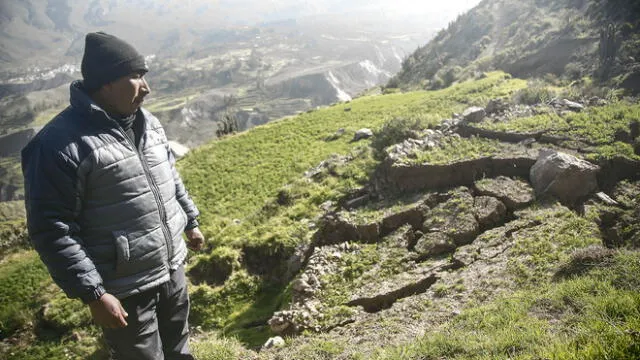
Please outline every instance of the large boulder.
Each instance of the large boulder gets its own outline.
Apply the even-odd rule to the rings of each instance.
[[[579,200],[584,198],[595,191],[598,187],[597,178],[599,167],[586,161],[565,153],[559,152],[552,150],[541,150],[538,160],[530,170],[530,180],[537,194],[541,195],[545,194],[549,194],[555,197],[565,205],[572,206],[576,204]]]

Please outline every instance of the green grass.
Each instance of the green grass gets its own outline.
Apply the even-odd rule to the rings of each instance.
[[[564,119],[557,114],[552,112],[528,117],[517,118],[504,122],[491,122],[486,120],[480,123],[479,127],[490,130],[508,132],[519,132],[524,133],[548,130],[555,130],[557,131],[567,129],[568,125]]]
[[[470,306],[459,316],[415,342],[394,348],[381,350],[372,358],[380,360],[439,359],[565,359],[570,360],[586,359],[637,359],[640,354],[640,284],[635,275],[640,269],[640,253],[619,253],[611,266],[598,268],[585,275],[560,282],[541,285],[534,289],[520,292],[500,298],[487,305]]]
[[[517,118],[504,122],[494,122],[485,121],[479,126],[487,129],[501,131],[526,132],[549,130],[551,134],[568,137],[578,140],[582,140],[599,145],[614,143],[616,131],[629,131],[630,123],[640,118],[640,105],[620,101],[601,107],[591,107],[580,113],[571,113],[561,116],[552,112],[538,115],[531,117]]]
[[[421,118],[427,123],[435,124],[455,111],[461,112],[465,107],[472,104],[483,105],[491,98],[508,95],[526,85],[522,80],[511,79],[500,73],[491,73],[487,78],[474,82],[464,83],[444,90],[433,92],[420,92],[359,98],[348,104],[344,104],[271,123],[237,135],[201,147],[195,150],[179,163],[181,173],[191,193],[202,211],[201,222],[208,235],[213,238],[219,238],[218,233],[235,219],[244,219],[259,210],[269,198],[273,198],[280,187],[299,177],[302,173],[334,153],[345,154],[358,145],[350,142],[353,133],[364,126],[375,130],[394,117]],[[347,129],[345,135],[334,141],[324,140],[341,128]],[[352,111],[344,112],[345,107],[350,107]]]
[[[447,137],[436,147],[432,149],[424,151],[419,151],[414,158],[406,158],[403,162],[409,164],[429,164],[433,165],[444,164],[466,160],[469,160],[496,155],[509,148],[507,144],[502,143],[497,140],[493,140],[476,137],[467,138]]]
[[[586,247],[590,245],[601,244],[600,232],[596,221],[589,217],[582,217],[562,206],[555,205],[536,205],[531,209],[524,211],[521,215],[521,222],[536,221],[541,225],[522,229],[512,235],[515,240],[511,253],[513,257],[509,260],[507,267],[517,283],[522,287],[534,287],[549,281],[553,269],[559,264],[567,261],[572,251]]]
[[[0,222],[0,261],[8,254],[18,251],[27,249],[31,247],[26,228],[26,222],[22,219],[20,220],[4,221]]]
[[[35,252],[31,251],[26,251],[11,255],[2,261],[2,270],[0,274],[0,307],[0,338],[4,339],[23,327],[33,320],[36,312],[44,302],[41,295],[45,292],[46,287],[51,283],[51,279],[46,269]]]

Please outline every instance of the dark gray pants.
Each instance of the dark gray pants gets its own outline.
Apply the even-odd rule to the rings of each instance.
[[[123,360],[179,360],[188,360],[195,359],[189,354],[188,343],[188,323],[189,303],[184,268],[180,266],[177,270],[171,272],[170,281],[150,290],[126,298],[120,301],[128,314],[127,320],[128,326],[120,329],[103,329],[106,341],[110,349],[112,359]]]

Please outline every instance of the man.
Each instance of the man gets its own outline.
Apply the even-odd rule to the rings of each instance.
[[[189,305],[183,264],[188,251],[182,236],[184,230],[190,249],[200,250],[205,240],[197,224],[198,211],[188,194],[174,165],[174,159],[160,122],[140,105],[151,90],[144,77],[148,69],[144,59],[132,46],[117,37],[100,32],[87,34],[82,65],[83,80],[71,84],[71,104],[40,131],[22,151],[22,167],[25,180],[25,198],[29,234],[32,242],[56,283],[72,298],[79,298],[89,306],[94,320],[102,328],[113,359],[193,359],[188,350],[188,315]]]

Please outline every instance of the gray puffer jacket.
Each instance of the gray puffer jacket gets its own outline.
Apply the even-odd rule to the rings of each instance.
[[[44,127],[22,151],[22,167],[25,179],[25,198],[29,233],[32,242],[56,283],[71,297],[81,298],[85,303],[98,298],[106,291],[121,299],[154,287],[169,280],[169,269],[174,269],[184,262],[187,250],[182,234],[188,221],[198,216],[198,211],[186,191],[177,171],[164,131],[159,121],[146,110],[141,109],[144,120],[144,130],[137,149],[117,123],[95,104],[83,90],[81,82],[74,82],[71,87],[71,105]]]

